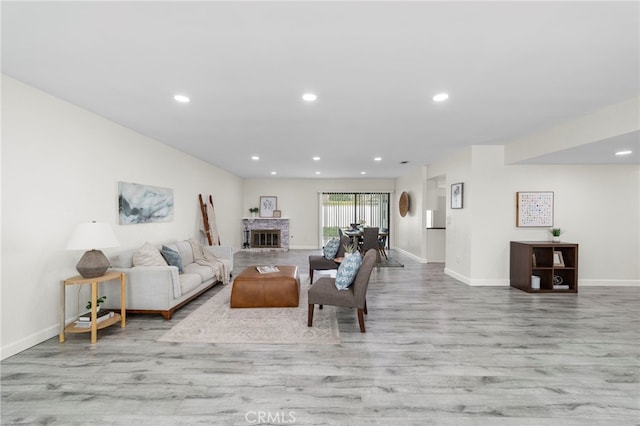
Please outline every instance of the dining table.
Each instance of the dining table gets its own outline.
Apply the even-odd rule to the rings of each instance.
[[[343,234],[351,238],[353,243],[355,247],[358,247],[359,243],[362,238],[365,232],[361,229],[356,229],[348,228],[346,229],[342,229]],[[388,232],[379,231],[378,234],[378,238],[388,236]]]

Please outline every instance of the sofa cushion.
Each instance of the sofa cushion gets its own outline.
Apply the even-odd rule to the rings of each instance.
[[[340,240],[336,238],[332,238],[332,239],[328,241],[325,245],[323,249],[323,253],[326,259],[330,259],[328,260],[334,259],[337,253],[340,246]]]
[[[134,253],[133,258],[133,266],[166,266],[168,265],[162,256],[159,250],[154,246],[147,242],[143,246]]]
[[[179,279],[181,291],[183,295],[187,294],[197,287],[203,283],[199,274],[185,273],[179,275]]]
[[[213,269],[207,266],[196,264],[198,263],[192,263],[184,266],[184,272],[191,274],[197,274],[201,277],[201,281],[204,282],[210,280],[214,278],[214,273]]]
[[[132,258],[134,251],[128,251],[130,252],[117,254],[109,257],[110,266],[113,268],[131,268],[133,265]]]
[[[163,245],[161,249],[161,254],[169,265],[178,267],[179,274],[184,272],[182,260],[180,254],[176,251],[168,247]]]
[[[335,281],[335,285],[338,290],[346,290],[350,287],[354,280],[357,274],[362,263],[362,259],[359,253],[355,253],[345,257],[343,261],[340,265],[337,272]]]
[[[194,262],[194,257],[192,248],[190,243],[186,240],[182,240],[175,243],[177,250],[180,254],[184,265],[190,264]]]

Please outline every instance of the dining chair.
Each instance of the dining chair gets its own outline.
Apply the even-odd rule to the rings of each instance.
[[[366,253],[369,249],[373,249],[378,250],[378,241],[379,227],[366,227],[363,232],[362,253]]]
[[[375,264],[377,250],[373,249],[366,252],[361,265],[359,269],[352,285],[345,290],[338,290],[335,285],[335,278],[325,277],[321,278],[308,289],[308,327],[312,327],[314,308],[317,303],[322,310],[323,305],[339,306],[352,308],[356,308],[360,332],[365,334],[364,314],[368,314],[366,300],[366,295],[372,270]]]
[[[387,259],[388,259],[386,252],[387,235],[388,231],[385,231],[385,228],[382,228],[380,232],[385,234],[383,235],[379,235],[378,238],[378,250],[379,254],[383,256]]]

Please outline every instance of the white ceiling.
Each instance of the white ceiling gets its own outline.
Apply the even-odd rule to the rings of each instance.
[[[639,95],[639,2],[101,2],[2,2],[2,72],[245,178],[264,178],[277,171],[277,177],[314,178],[387,178],[405,175],[412,167],[437,162],[462,147],[473,144],[502,144]],[[565,154],[574,162],[592,163],[614,139]],[[445,90],[451,97],[446,103],[434,103],[430,97]],[[172,98],[177,92],[191,96],[191,104],[177,104]],[[312,105],[301,100],[302,93],[314,91],[319,99]],[[638,147],[638,132],[627,137],[624,142]],[[261,161],[251,161],[250,155],[260,155]],[[530,161],[551,162],[555,157]]]

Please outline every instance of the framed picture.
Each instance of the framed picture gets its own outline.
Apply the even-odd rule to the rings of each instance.
[[[172,222],[174,214],[174,202],[173,189],[126,182],[118,182],[119,218],[119,223],[122,225],[161,222]]]
[[[273,213],[273,217],[276,218],[280,218],[281,216],[281,211],[279,210],[274,210]]]
[[[563,267],[565,266],[562,253],[561,251],[554,251],[553,254],[553,266],[558,266]]]
[[[274,211],[277,210],[277,196],[260,196],[260,202],[259,206],[260,210],[260,217],[266,218],[270,218],[274,217]]]
[[[463,209],[463,183],[457,183],[451,185],[451,209]]]
[[[518,227],[549,227],[553,226],[553,221],[554,215],[553,211],[554,205],[554,192],[536,191],[538,192],[516,192],[516,218]]]

